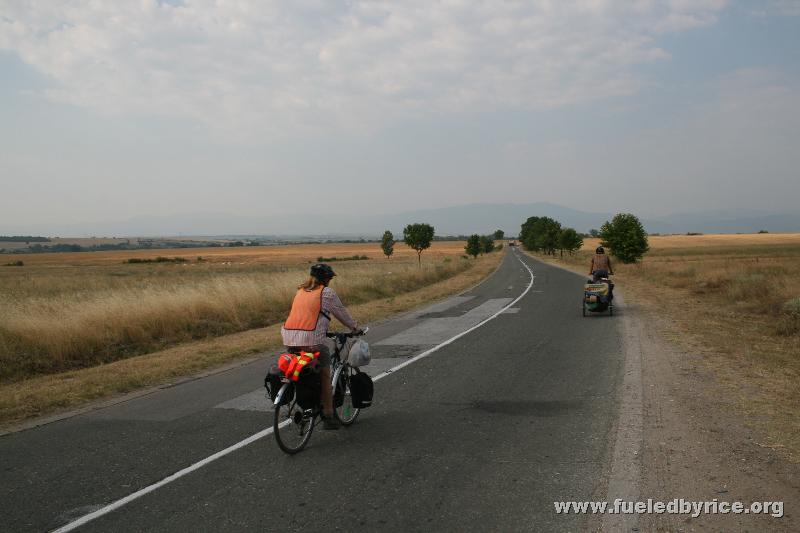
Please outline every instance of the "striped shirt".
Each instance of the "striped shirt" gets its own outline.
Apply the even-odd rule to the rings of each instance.
[[[590,270],[589,274],[592,274],[596,271],[600,270],[604,270],[610,273],[612,271],[609,256],[605,254],[595,254],[592,259]]]
[[[288,347],[310,347],[325,343],[331,314],[347,327],[353,330],[358,328],[358,324],[351,316],[333,289],[329,287],[325,287],[322,292],[321,311],[314,331],[293,330],[287,330],[282,327],[281,332],[284,345]]]

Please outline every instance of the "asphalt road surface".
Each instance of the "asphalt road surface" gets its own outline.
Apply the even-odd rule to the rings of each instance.
[[[495,315],[524,294],[514,305],[471,332],[376,382],[374,406],[362,412],[355,425],[335,432],[316,430],[307,449],[294,457],[283,454],[269,434],[81,526],[80,531],[561,531],[587,528],[587,516],[555,514],[553,501],[603,500],[613,453],[624,363],[615,316],[581,316],[580,300],[583,277],[552,267],[510,250],[496,273],[468,293],[372,326],[368,336],[375,358],[369,368],[374,376],[444,342]],[[56,529],[155,483],[270,426],[273,417],[261,383],[273,353],[258,361],[129,401],[0,438],[0,531],[39,531]]]

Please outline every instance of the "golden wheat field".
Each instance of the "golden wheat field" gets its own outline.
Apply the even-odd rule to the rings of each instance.
[[[226,262],[234,264],[249,264],[253,263],[295,265],[299,262],[316,261],[316,257],[350,257],[354,255],[365,255],[371,259],[385,259],[378,243],[331,243],[270,246],[233,247],[211,247],[83,252],[45,253],[35,254],[8,254],[0,255],[0,263],[7,263],[22,260],[26,266],[52,266],[56,267],[73,266],[79,267],[123,264],[129,259],[150,259],[158,257],[183,258],[194,262],[199,256],[210,262]],[[464,243],[459,241],[437,241],[432,244],[431,248],[423,252],[423,257],[452,255],[464,252]],[[416,252],[401,243],[397,243],[391,260],[398,259],[416,258]]]
[[[399,243],[392,259],[386,259],[377,243],[248,247],[4,255],[2,264],[22,260],[23,267],[0,267],[0,381],[15,381],[34,375],[87,367],[157,350],[186,341],[218,336],[274,324],[284,318],[297,285],[306,279],[309,266],[320,257],[333,258],[368,256],[367,260],[330,262],[338,274],[332,283],[348,306],[405,293],[453,276],[470,268],[473,263],[463,258],[463,242],[437,242],[422,254],[421,268],[417,263],[416,252]],[[183,263],[128,263],[129,259],[148,259],[158,257],[185,258]]]
[[[689,235],[665,235],[649,236],[650,251],[647,257],[652,257],[653,254],[661,254],[669,250],[680,249],[686,251],[698,249],[706,249],[711,253],[720,250],[743,247],[749,248],[754,247],[768,247],[773,248],[785,245],[791,246],[800,244],[800,233],[766,233],[762,234],[711,234]],[[585,238],[582,251],[593,251],[600,243],[600,238]]]
[[[652,250],[658,250],[676,248],[693,248],[697,247],[710,248],[737,246],[770,246],[786,244],[800,244],[800,233],[765,233],[763,234],[713,234],[691,235],[668,235],[650,236],[649,240]]]

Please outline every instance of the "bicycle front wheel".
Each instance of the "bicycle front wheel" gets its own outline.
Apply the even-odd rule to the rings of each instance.
[[[336,371],[333,378],[335,399],[334,404],[334,415],[342,425],[347,426],[352,425],[360,413],[360,409],[353,407],[352,397],[350,387],[350,377],[356,372],[348,363],[339,367]]]
[[[276,441],[281,450],[288,454],[294,454],[300,452],[309,442],[317,418],[312,412],[303,410],[294,400],[274,407],[274,415],[273,428]],[[292,384],[285,384],[284,387],[290,387]]]

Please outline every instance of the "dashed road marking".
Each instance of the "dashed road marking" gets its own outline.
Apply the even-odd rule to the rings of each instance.
[[[379,346],[384,345],[410,345],[417,344],[436,345],[456,334],[477,324],[501,310],[513,299],[510,298],[498,298],[489,300],[459,316],[451,317],[430,318],[416,325],[375,344]]]

